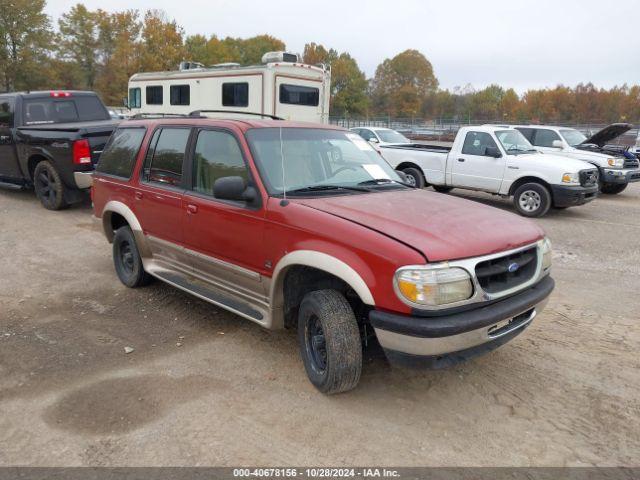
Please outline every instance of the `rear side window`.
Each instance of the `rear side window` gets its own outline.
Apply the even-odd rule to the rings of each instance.
[[[186,149],[191,130],[187,128],[163,128],[158,135],[152,155],[147,156],[143,177],[149,182],[167,184],[171,186],[179,186],[181,182],[183,165]]]
[[[128,100],[129,104],[129,108],[141,108],[141,89],[139,88],[132,88],[130,89],[129,90],[129,98]]]
[[[13,120],[14,100],[5,98],[4,99],[0,98],[0,126],[5,128],[9,127],[13,127]]]
[[[545,147],[552,147],[553,140],[560,140],[559,135],[555,131],[546,129],[536,129],[534,138],[532,142],[534,146]]]
[[[146,86],[146,105],[163,105],[163,86]]]
[[[239,176],[248,181],[248,172],[238,143],[232,135],[226,132],[205,130],[199,133],[195,148],[194,169],[194,183],[193,187],[195,191],[209,195],[213,195],[213,187],[215,180],[223,177],[234,176]]]
[[[317,88],[295,85],[281,84],[279,92],[280,94],[280,103],[287,104],[309,106],[319,106],[319,89]]]
[[[486,156],[486,147],[497,147],[495,142],[489,134],[484,132],[474,132],[472,131],[467,133],[463,146],[462,153],[469,155]]]
[[[170,105],[190,105],[190,85],[171,85],[170,88]]]
[[[128,179],[131,175],[139,151],[145,134],[145,128],[120,128],[114,132],[101,155],[98,163],[95,169],[99,172]]]
[[[249,94],[249,84],[245,82],[243,83],[223,83],[222,88],[222,106],[246,107],[248,106]]]

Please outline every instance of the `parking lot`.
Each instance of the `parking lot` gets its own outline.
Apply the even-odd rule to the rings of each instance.
[[[410,371],[391,369],[378,351],[369,351],[358,389],[331,398],[318,393],[306,378],[293,332],[271,332],[158,282],[139,290],[126,289],[114,274],[110,248],[93,217],[89,202],[57,213],[43,209],[30,191],[0,190],[0,464],[5,465],[387,465],[404,466],[637,465],[640,461],[640,320],[640,185],[633,185],[620,195],[603,197],[583,207],[551,212],[539,221],[553,241],[556,289],[545,312],[520,336],[493,353],[446,371]],[[497,207],[512,210],[511,203],[484,194],[462,194]]]

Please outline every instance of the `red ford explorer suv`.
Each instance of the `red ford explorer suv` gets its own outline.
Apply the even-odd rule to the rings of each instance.
[[[214,119],[194,114],[188,118],[127,120],[114,132],[98,164],[93,187],[94,214],[101,219],[107,239],[112,243],[116,274],[127,287],[140,287],[154,277],[270,329],[297,328],[300,351],[309,380],[325,394],[354,389],[361,375],[363,343],[375,336],[391,363],[442,368],[494,349],[520,334],[541,311],[555,284],[550,275],[551,245],[537,225],[516,215],[466,200],[412,188],[357,134],[331,126],[270,120]]]

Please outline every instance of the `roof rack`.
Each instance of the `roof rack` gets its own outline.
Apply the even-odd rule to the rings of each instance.
[[[205,109],[201,110],[196,110],[191,112],[188,116],[195,117],[201,117],[203,113],[217,113],[236,114],[240,114],[257,116],[269,118],[273,120],[284,120],[283,118],[273,115],[261,113],[241,111],[229,110],[208,110]]]
[[[181,117],[183,118],[189,116],[185,114],[171,113],[137,113],[132,116],[128,119],[141,119],[152,118]]]

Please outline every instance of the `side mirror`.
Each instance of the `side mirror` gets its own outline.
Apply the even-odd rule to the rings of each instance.
[[[495,158],[500,158],[503,156],[502,155],[497,147],[493,146],[489,146],[485,147],[485,156],[487,156]]]
[[[378,139],[375,137],[371,137],[368,141],[371,143],[380,143]]]
[[[563,148],[563,144],[561,140],[553,140],[552,143],[552,148],[558,148],[562,149]]]
[[[213,188],[214,197],[218,199],[248,202],[253,202],[257,196],[255,189],[252,187],[248,187],[244,179],[238,176],[231,176],[227,177],[222,177],[215,180]]]

